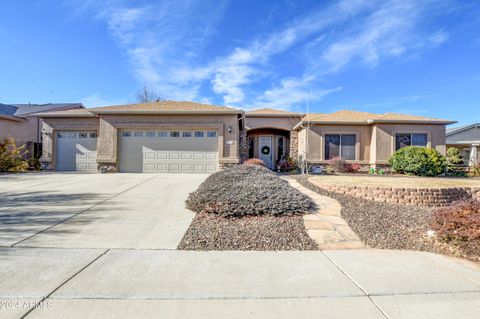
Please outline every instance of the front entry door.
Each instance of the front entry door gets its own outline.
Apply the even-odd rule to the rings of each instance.
[[[259,158],[264,162],[266,167],[273,169],[273,157],[272,140],[272,136],[259,136]]]

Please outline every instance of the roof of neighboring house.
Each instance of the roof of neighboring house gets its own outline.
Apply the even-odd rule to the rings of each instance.
[[[16,112],[18,108],[12,105],[4,104],[0,103],[0,116],[4,117],[5,118],[14,118]]]
[[[331,113],[314,113],[306,115],[302,120],[297,127],[302,125],[303,122],[332,124],[364,124],[366,125],[380,123],[415,123],[438,124],[452,124],[456,121],[412,115],[392,113],[379,114],[373,113],[354,111],[346,110],[342,110]]]
[[[23,117],[37,115],[35,114],[51,111],[57,111],[66,109],[75,108],[84,109],[83,104],[79,103],[59,103],[37,104],[0,104],[0,116],[9,118],[15,120],[22,120]]]
[[[160,101],[156,102],[136,104],[121,105],[101,107],[89,109],[93,114],[200,114],[204,113],[221,114],[241,114],[243,111],[229,107],[212,105],[185,101]]]
[[[462,126],[449,128],[446,129],[446,134],[447,136],[460,132],[465,131],[471,128],[478,127],[480,126],[480,123],[472,123],[474,124],[470,124]]]
[[[246,116],[251,116],[255,117],[256,116],[260,117],[264,116],[279,117],[289,117],[293,116],[296,117],[303,116],[304,114],[296,112],[292,112],[284,110],[273,109],[269,108],[259,108],[261,109],[257,109],[245,112]]]
[[[80,109],[76,109],[60,110],[49,112],[44,112],[36,113],[35,116],[42,117],[94,117],[95,115],[87,109],[86,108],[82,108]]]

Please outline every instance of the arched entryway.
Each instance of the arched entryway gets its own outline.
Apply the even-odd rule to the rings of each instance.
[[[264,161],[266,166],[271,169],[275,169],[279,161],[288,157],[290,150],[290,132],[291,131],[273,128],[258,128],[247,131],[248,154],[248,158],[258,158]]]

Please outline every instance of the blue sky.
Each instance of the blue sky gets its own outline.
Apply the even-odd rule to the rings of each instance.
[[[458,120],[462,124],[480,120],[480,3],[476,1],[353,0],[349,1],[269,1],[239,0],[235,1],[205,0],[190,1],[54,0],[22,1],[1,1],[0,8],[0,102],[9,103],[83,102],[87,107],[134,102],[135,91],[146,85],[168,99],[196,101],[245,108],[273,107],[304,112],[308,101],[311,112],[329,112],[341,109],[351,109],[370,112],[400,112]]]

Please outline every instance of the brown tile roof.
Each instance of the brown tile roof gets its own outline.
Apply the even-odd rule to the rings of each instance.
[[[211,105],[198,103],[185,101],[161,101],[157,102],[136,104],[120,105],[93,108],[89,110],[95,114],[110,113],[108,114],[117,113],[121,114],[130,113],[242,113],[242,111],[240,110],[228,107]]]
[[[286,111],[286,110],[273,109],[269,108],[262,108],[258,109],[252,110],[245,112],[246,116],[303,116],[303,114],[302,113]]]
[[[302,122],[310,121],[320,123],[343,123],[362,124],[385,123],[397,123],[412,122],[427,123],[450,124],[455,122],[443,119],[434,118],[412,115],[392,113],[379,114],[373,113],[355,111],[343,110],[332,113],[315,113],[309,114],[302,118]]]

